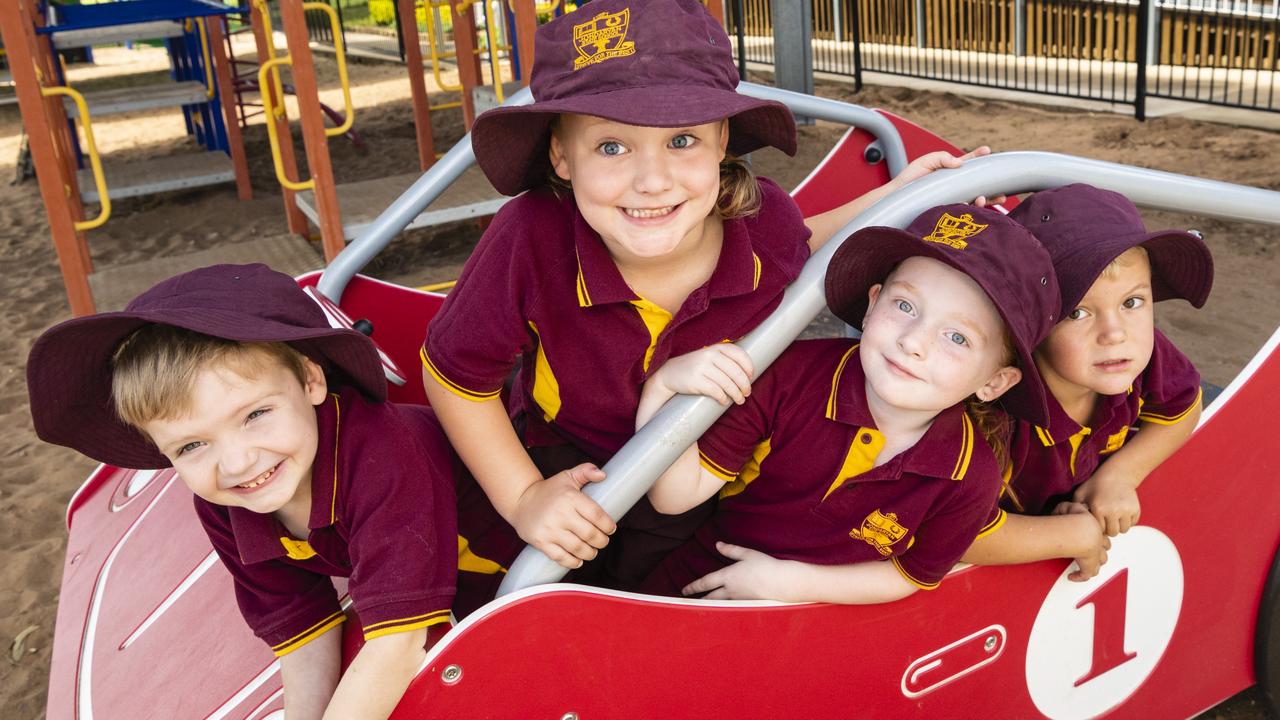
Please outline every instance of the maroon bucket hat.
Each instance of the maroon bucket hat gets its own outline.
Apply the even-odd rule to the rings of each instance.
[[[550,124],[557,115],[567,113],[595,116],[631,125],[650,127],[686,127],[729,118],[728,152],[738,156],[769,145],[794,156],[797,133],[792,113],[780,103],[752,98],[736,93],[738,78],[726,32],[698,0],[596,0],[537,29],[531,87],[535,101],[532,105],[496,108],[479,115],[471,131],[472,145],[478,163],[496,190],[509,196],[545,183],[549,172]]]
[[[889,227],[867,227],[852,234],[837,251],[829,264],[825,280],[826,299],[832,313],[853,327],[861,327],[868,305],[868,291],[872,285],[883,282],[898,264],[910,257],[921,256],[938,260],[971,277],[989,296],[1009,330],[1023,378],[999,400],[1008,413],[1043,426],[1049,423],[1045,390],[1031,353],[1052,328],[1058,316],[1059,292],[1049,254],[1028,230],[996,211],[962,203],[931,208],[916,218],[905,230]]]
[[[1130,248],[1141,246],[1147,250],[1152,268],[1152,290],[1155,301],[1181,297],[1199,309],[1204,305],[1212,287],[1214,270],[1211,254],[1201,237],[1181,230],[1147,231],[1137,207],[1123,195],[1084,184],[1072,184],[1038,192],[1023,200],[1009,215],[1035,235],[1049,252],[1055,267],[1061,291],[1061,314],[1065,315],[1077,307],[1106,266]]]
[[[35,432],[44,441],[69,447],[96,460],[121,467],[147,469],[168,467],[172,464],[145,436],[117,416],[111,397],[112,358],[119,344],[140,327],[157,322],[236,342],[285,342],[322,366],[334,381],[352,384],[374,400],[386,399],[386,383],[379,357],[371,340],[356,330],[332,328],[320,307],[288,276],[261,265],[215,265],[181,274],[159,283],[130,302],[125,310],[72,319],[46,330],[34,344],[28,357],[27,380]]]

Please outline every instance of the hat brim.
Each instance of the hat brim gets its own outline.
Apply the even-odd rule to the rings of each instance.
[[[944,251],[941,245],[923,242],[916,236],[901,229],[877,226],[859,230],[847,238],[833,256],[828,267],[824,285],[827,302],[832,313],[849,325],[861,329],[869,304],[869,291],[872,286],[883,282],[898,264],[909,258],[917,256],[931,258],[963,272],[954,262],[954,254]],[[998,401],[1009,414],[1043,426],[1049,424],[1046,393],[1034,360],[1034,347],[1027,346],[1015,334],[1009,333],[1023,378],[1005,393]],[[1002,307],[995,299],[1005,295],[977,278],[973,278],[991,300],[1006,325],[1010,325],[1009,312],[1017,309]]]
[[[796,153],[796,135],[794,117],[782,103],[749,97],[736,92],[716,89],[660,86],[624,89],[538,102],[529,105],[494,108],[477,117],[471,132],[472,147],[478,163],[496,190],[508,196],[545,183],[549,172],[550,124],[556,116],[567,113],[589,115],[630,125],[649,127],[688,127],[728,118],[730,124],[728,147],[729,154],[742,155],[766,146],[772,146],[790,155]]]
[[[226,337],[227,323],[242,320],[242,316],[210,308],[184,313],[190,318],[175,322],[173,311],[126,311],[107,313],[69,320],[46,331],[34,344],[28,357],[27,378],[33,422],[37,435],[45,441],[70,447],[100,462],[126,468],[151,469],[170,467],[172,463],[144,435],[118,417],[111,395],[111,360],[120,343],[142,326],[159,323],[239,342],[285,342],[329,371],[337,371],[375,401],[386,398],[386,384],[379,358],[370,340],[357,331],[345,329],[299,327],[257,318],[233,338]]]
[[[1151,233],[1139,244],[1147,250],[1153,273],[1153,296],[1156,301],[1177,298],[1184,299],[1197,308],[1203,307],[1212,289],[1214,274],[1212,254],[1202,239],[1188,232],[1171,230]]]

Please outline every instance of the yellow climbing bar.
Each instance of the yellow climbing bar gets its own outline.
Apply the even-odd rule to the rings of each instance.
[[[212,99],[215,94],[213,70],[207,32],[207,18],[199,18],[197,21],[201,41],[204,65],[203,68],[206,81],[206,97]]]
[[[275,122],[269,119],[266,123],[270,148],[278,182],[287,189],[295,191],[312,189],[316,186],[314,179],[301,182],[290,180],[285,173],[280,148],[280,143]],[[268,73],[273,71],[276,66],[293,62],[291,57],[286,55],[282,57],[273,57],[262,64],[259,69],[259,88],[266,88],[268,81]],[[261,98],[265,112],[269,117],[276,113],[271,98],[271,93],[261,92]]]
[[[98,216],[90,220],[75,222],[74,227],[77,232],[98,228],[110,218],[111,206],[104,174],[92,130],[92,126],[87,104],[81,94],[72,88],[64,86],[41,87],[42,96],[69,96],[75,102],[85,135],[86,145],[95,182],[99,194],[100,210]]]
[[[304,10],[319,10],[325,12],[329,19],[334,43],[336,59],[343,98],[345,113],[345,119],[342,124],[334,128],[325,128],[326,136],[335,137],[344,134],[352,127],[354,119],[354,109],[351,97],[342,31],[337,13],[331,6],[323,2],[304,2],[302,6]]]
[[[273,30],[271,22],[269,9],[265,0],[252,0],[254,5],[258,10],[263,23],[263,30],[266,46],[266,53],[269,59],[273,59],[277,57],[273,39]],[[262,74],[259,74],[259,90],[264,98],[264,110],[277,116],[283,116],[285,109],[283,103],[284,93],[280,74],[277,69],[273,74],[275,97],[282,99],[280,105],[273,108],[268,108],[269,103],[265,99],[267,86]]]

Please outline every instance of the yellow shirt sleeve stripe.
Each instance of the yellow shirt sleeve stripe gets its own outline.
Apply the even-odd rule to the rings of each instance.
[[[726,482],[731,482],[736,479],[738,474],[727,469],[714,462],[699,450],[699,462],[702,467],[718,478]]]
[[[1185,419],[1192,410],[1200,406],[1202,399],[1203,390],[1202,389],[1197,392],[1195,400],[1185,409],[1177,415],[1169,416],[1143,412],[1139,413],[1138,419],[1145,422],[1150,422],[1162,425],[1173,425],[1178,423]]]
[[[450,621],[450,611],[445,610],[425,616],[421,620],[407,624],[392,626],[370,631],[366,629],[363,636],[366,641],[387,635],[419,629]]]
[[[276,657],[281,657],[294,651],[333,628],[345,622],[346,617],[342,612],[338,611],[291,638],[272,647],[272,651]]]
[[[439,371],[427,355],[425,347],[420,350],[420,358],[425,368],[437,382],[456,395],[465,399],[476,402],[488,401],[498,397],[501,392],[501,388],[485,393],[481,393],[470,390],[450,380]]]
[[[1003,509],[999,509],[996,517],[976,534],[975,540],[982,538],[993,533],[1001,527],[1006,522],[1008,515]]]
[[[890,560],[904,578],[917,587],[924,590],[931,590],[937,588],[939,584],[938,582],[931,583],[925,583],[915,578],[903,568],[897,556],[892,556]]]

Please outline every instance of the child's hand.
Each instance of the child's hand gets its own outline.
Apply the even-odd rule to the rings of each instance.
[[[1080,519],[1075,536],[1079,539],[1073,544],[1077,549],[1071,552],[1078,569],[1067,576],[1069,580],[1075,582],[1083,582],[1097,575],[1107,560],[1111,541],[1101,530],[1091,515],[1087,506],[1078,502],[1062,502],[1052,511],[1051,515],[1077,515]]]
[[[716,548],[724,556],[736,561],[731,565],[703,576],[682,589],[683,595],[695,595],[706,592],[706,599],[757,599],[786,600],[783,593],[789,584],[785,579],[788,569],[796,564],[789,561],[779,560],[761,552],[723,542],[716,542]]]
[[[532,484],[520,497],[512,517],[512,524],[522,539],[545,554],[552,560],[569,569],[575,569],[596,556],[598,550],[606,546],[617,526],[607,513],[580,490],[589,482],[604,480],[605,474],[593,464],[585,463]]]
[[[1138,523],[1140,516],[1140,504],[1134,482],[1125,474],[1108,470],[1108,466],[1104,464],[1093,476],[1078,487],[1073,496],[1076,501],[1087,505],[1105,534],[1112,537],[1125,532]]]
[[[988,155],[992,152],[990,147],[983,145],[961,156],[957,157],[946,151],[937,151],[925,154],[912,161],[893,181],[900,187],[929,174],[939,169],[960,167],[965,160]],[[1004,203],[1007,198],[1003,194],[989,200],[984,196],[979,196],[973,200],[972,204],[980,208],[988,205]]]
[[[750,393],[750,384],[754,369],[749,355],[733,343],[720,343],[668,360],[654,375],[651,381],[661,383],[672,393],[709,396],[725,406],[731,402],[741,404]]]

